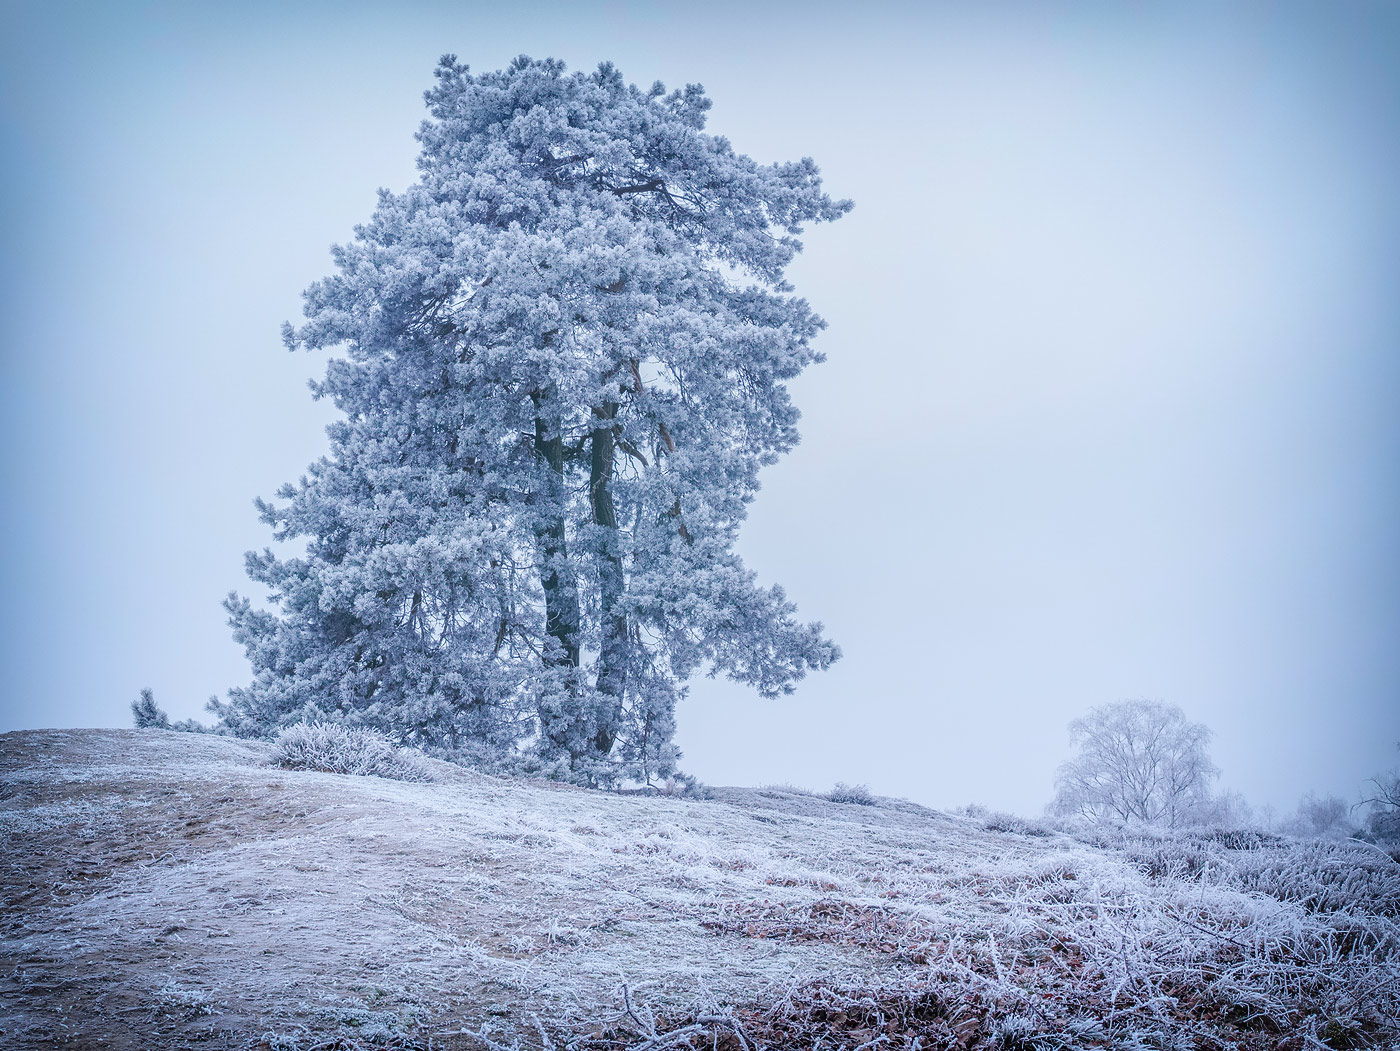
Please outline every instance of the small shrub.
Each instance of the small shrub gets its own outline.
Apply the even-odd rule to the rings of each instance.
[[[833,802],[869,806],[875,806],[875,800],[865,784],[848,785],[838,781],[825,798]]]
[[[152,688],[142,688],[139,699],[131,702],[131,710],[136,728],[157,728],[166,729],[170,728],[170,721],[168,716],[154,701]]]
[[[1281,845],[1284,841],[1281,837],[1270,832],[1247,828],[1209,828],[1196,831],[1196,837],[1204,841],[1216,843],[1229,850],[1257,850]]]
[[[373,730],[322,723],[303,723],[284,728],[274,741],[274,761],[282,767],[333,773],[375,776],[415,782],[429,782],[435,780],[430,766],[422,755],[409,749],[398,747],[383,735]]]
[[[994,811],[987,814],[983,820],[983,828],[988,831],[1013,833],[1033,837],[1045,837],[1052,834],[1052,829],[1039,822],[1027,819],[1008,813]]]

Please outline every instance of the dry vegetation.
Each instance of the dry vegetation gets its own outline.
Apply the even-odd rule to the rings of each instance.
[[[950,816],[886,798],[855,806],[785,789],[715,790],[708,800],[627,796],[490,778],[431,762],[432,784],[281,769],[267,746],[162,730],[24,732],[0,737],[3,923],[0,968],[0,1044],[6,1047],[455,1048],[547,1047],[585,1051],[1003,1048],[1383,1048],[1400,1038],[1400,865],[1373,847],[1237,833],[1180,835],[1068,832],[1002,815]]]

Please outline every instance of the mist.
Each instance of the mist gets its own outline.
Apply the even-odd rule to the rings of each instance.
[[[1105,5],[711,5],[359,6],[247,4],[225,11],[159,4],[11,7],[0,34],[3,200],[4,657],[0,728],[128,725],[128,702],[147,685],[173,716],[186,717],[250,674],[218,603],[230,589],[247,590],[242,554],[271,540],[251,507],[324,453],[331,409],[305,390],[325,360],[283,350],[278,326],[300,316],[300,290],[332,268],[326,249],[370,216],[378,186],[401,190],[415,178],[413,137],[435,59],[446,51],[485,71],[523,52],[585,70],[610,59],[632,83],[701,81],[715,102],[708,127],[760,161],[815,157],[831,193],[857,202],[850,217],[809,232],[793,283],[830,325],[816,344],[829,358],[794,383],[804,443],[766,473],[740,548],[764,581],[776,582],[843,647],[843,660],[775,702],[723,681],[698,681],[678,714],[684,768],[711,784],[854,782],[936,806],[976,802],[1028,814],[1042,809],[1069,746],[1065,725],[1094,704],[1158,697],[1211,727],[1223,786],[1284,810],[1308,789],[1353,798],[1362,779],[1393,763],[1400,732],[1399,269],[1400,13],[1390,5],[1181,5],[1155,10]]]

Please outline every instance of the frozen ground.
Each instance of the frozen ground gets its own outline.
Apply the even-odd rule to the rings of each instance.
[[[786,790],[716,790],[708,801],[607,794],[549,784],[503,781],[436,763],[437,784],[275,769],[264,745],[172,731],[77,730],[0,735],[0,1046],[358,1048],[576,1047],[581,1049],[754,1048],[1395,1047],[1400,1035],[1400,865],[1373,847],[1237,834],[1072,836],[1013,819],[946,815],[896,800],[844,805]]]

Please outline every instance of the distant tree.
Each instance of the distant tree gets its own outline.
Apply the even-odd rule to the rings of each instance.
[[[1311,792],[1302,796],[1297,809],[1294,824],[1297,830],[1303,834],[1321,836],[1331,833],[1347,831],[1350,827],[1347,820],[1349,808],[1345,800],[1337,796],[1318,796]]]
[[[1371,779],[1360,804],[1368,809],[1366,829],[1372,839],[1393,843],[1400,843],[1400,768],[1395,768]]]
[[[448,55],[425,97],[432,117],[420,127],[419,183],[402,193],[381,192],[373,219],[333,253],[339,271],[305,292],[305,325],[285,332],[289,348],[343,348],[314,389],[345,415],[329,429],[331,452],[259,510],[278,540],[305,540],[305,555],[249,554],[248,575],[271,592],[272,612],[232,594],[225,605],[255,678],[215,708],[229,729],[266,737],[290,722],[322,720],[370,726],[439,754],[488,760],[591,783],[666,777],[675,766],[674,707],[693,673],[723,674],[773,696],[840,655],[818,625],[800,623],[781,589],[761,587],[733,549],[761,470],[797,444],[797,415],[786,384],[819,357],[810,344],[824,324],[784,281],[804,224],[837,220],[851,205],[827,197],[813,161],[760,165],[704,130],[709,102],[697,84],[677,91],[629,86],[611,65],[567,76],[562,62],[519,59],[504,71],[475,76]]]
[[[1240,828],[1252,826],[1255,822],[1255,810],[1239,791],[1227,791],[1211,795],[1197,806],[1189,815],[1192,823],[1232,828]]]
[[[1057,793],[1050,809],[1060,815],[1080,815],[1091,819],[1158,824],[1173,827],[1209,820],[1212,801],[1210,786],[1219,773],[1205,753],[1211,734],[1205,725],[1189,722],[1178,707],[1150,700],[1128,700],[1095,707],[1088,715],[1071,723],[1068,729],[1079,754],[1061,766],[1056,779]]]

